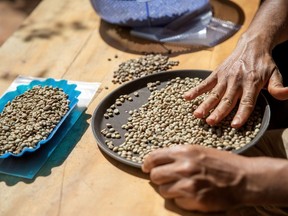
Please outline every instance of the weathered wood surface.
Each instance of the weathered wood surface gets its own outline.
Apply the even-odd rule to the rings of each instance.
[[[99,101],[117,86],[111,83],[113,71],[117,69],[120,63],[131,58],[139,58],[138,54],[127,51],[129,47],[129,40],[125,51],[125,46],[115,43],[114,38],[109,36],[111,30],[101,22],[88,0],[83,1],[73,0],[44,0],[25,21],[19,30],[6,41],[0,49],[0,93],[1,95],[18,75],[61,78],[72,80],[91,82],[101,82],[102,85],[86,112],[76,124],[70,134],[85,130],[74,147],[65,159],[59,162],[53,155],[34,180],[26,180],[0,174],[0,216],[17,216],[22,215],[39,216],[43,215],[50,216],[122,215],[128,216],[143,215],[159,215],[163,216],[182,215],[195,215],[180,210],[170,202],[165,202],[150,184],[148,178],[139,170],[114,161],[102,153],[97,146],[90,126],[84,130],[83,122],[90,124],[92,114]],[[173,56],[170,60],[179,60],[181,64],[173,69],[199,69],[212,70],[226,58],[233,49],[242,32],[247,28],[258,7],[259,1],[237,0],[233,1],[241,8],[245,19],[243,26],[240,31],[228,40],[213,48],[195,52],[190,52]],[[235,20],[240,17],[231,10],[228,14]],[[218,12],[227,15],[227,11],[220,8]],[[150,44],[142,45],[136,44],[140,50]],[[104,86],[110,87],[107,91]],[[118,54],[118,58],[113,57]]]

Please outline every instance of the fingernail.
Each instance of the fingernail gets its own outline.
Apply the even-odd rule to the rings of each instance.
[[[239,117],[235,117],[231,123],[232,128],[233,127],[236,127],[240,125],[240,118]]]
[[[193,113],[193,115],[197,118],[203,118],[205,114],[203,110],[200,110],[196,109]]]
[[[186,99],[190,99],[190,94],[187,92],[186,91],[183,95],[184,98]]]
[[[212,115],[214,116],[209,116],[206,120],[207,123],[212,126],[215,125],[218,119],[216,115]]]

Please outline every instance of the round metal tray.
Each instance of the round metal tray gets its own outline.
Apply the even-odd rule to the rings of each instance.
[[[147,100],[151,93],[146,84],[150,82],[160,81],[162,83],[157,87],[159,89],[165,86],[167,81],[177,77],[183,78],[188,77],[192,78],[197,77],[204,79],[211,73],[211,71],[199,70],[173,70],[175,71],[162,72],[143,77],[124,84],[112,92],[103,99],[94,111],[92,118],[92,124],[91,126],[98,145],[104,152],[113,158],[123,163],[131,166],[140,168],[141,164],[127,160],[121,157],[116,153],[109,149],[105,142],[105,138],[100,131],[106,127],[106,123],[110,123],[121,135],[121,139],[113,139],[113,143],[116,147],[125,141],[124,133],[128,132],[120,127],[126,123],[128,118],[130,115],[126,111],[137,109],[147,102]],[[249,148],[257,143],[257,142],[267,129],[269,125],[270,117],[270,107],[264,95],[260,94],[257,101],[257,105],[261,107],[263,114],[262,124],[259,132],[253,140],[242,148],[233,152],[237,154],[241,154]],[[106,111],[111,105],[115,103],[116,99],[125,94],[130,95],[133,99],[133,101],[125,101],[121,106],[117,106],[120,112],[120,114],[108,119],[104,118],[104,115]],[[137,97],[133,94],[135,91],[139,92],[139,97]]]

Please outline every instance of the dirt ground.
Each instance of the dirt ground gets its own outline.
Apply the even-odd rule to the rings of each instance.
[[[0,46],[4,43],[7,38],[12,35],[15,30],[20,26],[23,21],[33,10],[40,2],[42,0],[0,0]]]

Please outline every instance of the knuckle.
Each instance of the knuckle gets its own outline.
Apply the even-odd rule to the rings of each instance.
[[[251,107],[252,106],[253,107],[255,103],[255,100],[253,96],[252,95],[248,95],[244,97],[240,102],[240,104],[246,106]]]
[[[184,189],[190,193],[188,194],[195,194],[197,190],[196,183],[194,180],[190,180],[186,182],[188,183],[185,184],[185,188]]]
[[[209,86],[207,85],[209,84],[207,79],[205,79],[201,82],[200,86],[203,87]]]
[[[243,72],[241,71],[237,72],[239,73],[234,73],[234,76],[233,77],[236,83],[239,83],[243,78]]]
[[[230,107],[231,105],[232,107],[233,101],[232,100],[226,97],[224,97],[224,99],[223,97],[221,101],[226,105]]]
[[[154,171],[153,168],[150,174],[150,180],[154,183],[158,185],[160,183],[161,175],[159,175],[159,173]]]
[[[195,87],[189,90],[191,91],[189,91],[190,95],[198,94],[196,95],[198,95],[200,91],[200,87],[198,86]]]
[[[192,171],[196,169],[196,168],[194,164],[192,163],[190,163],[186,162],[188,163],[183,163],[179,166],[178,173],[182,176],[191,176],[189,175],[194,172]]]
[[[265,82],[264,77],[263,78],[260,74],[256,73],[255,74],[255,70],[252,70],[247,73],[248,74],[246,79],[248,82],[249,84],[250,82],[254,89],[255,88],[260,88],[263,84]]]
[[[209,96],[213,99],[219,100],[220,98],[220,94],[216,92],[212,92],[214,91],[210,92]]]
[[[167,188],[168,187],[165,187],[161,185],[158,187],[159,194],[163,197],[165,198],[169,197],[169,192]]]

